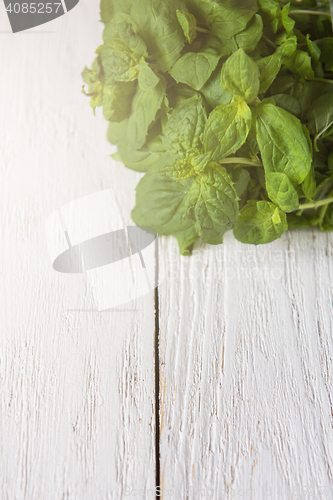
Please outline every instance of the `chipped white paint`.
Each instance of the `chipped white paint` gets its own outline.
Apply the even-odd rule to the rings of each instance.
[[[282,499],[333,498],[333,389],[332,385],[333,355],[333,239],[331,234],[323,234],[313,230],[289,233],[271,245],[255,247],[237,243],[231,234],[226,235],[224,245],[219,247],[200,247],[192,258],[175,258],[176,244],[170,239],[163,243],[170,257],[167,268],[168,281],[160,287],[161,453],[161,480],[166,500],[173,490],[176,498],[252,499]]]
[[[30,32],[12,35],[2,1],[0,7],[1,110],[0,115],[0,274],[1,278],[0,299],[0,498],[11,500],[69,500],[121,499],[127,488],[153,488],[155,483],[154,400],[154,305],[152,296],[146,296],[116,310],[95,312],[92,292],[83,275],[62,275],[52,270],[45,234],[45,220],[52,212],[67,203],[92,193],[112,187],[116,193],[124,222],[129,223],[130,208],[134,205],[134,189],[139,176],[109,159],[112,148],[106,140],[107,125],[100,112],[94,117],[87,98],[81,93],[82,81],[80,74],[85,64],[90,64],[101,41],[102,24],[98,22],[99,1],[81,0],[78,6],[65,16]]]

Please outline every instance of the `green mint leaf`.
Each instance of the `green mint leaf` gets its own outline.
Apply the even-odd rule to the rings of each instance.
[[[211,107],[214,108],[219,105],[225,104],[229,104],[232,99],[232,95],[230,92],[222,90],[221,83],[221,62],[214,71],[209,79],[205,84],[200,90]]]
[[[102,38],[105,45],[115,38],[120,39],[119,34],[114,22],[110,22],[110,23],[105,24],[102,35]],[[99,46],[97,50],[101,49],[100,48]]]
[[[316,190],[316,185],[315,174],[314,163],[312,163],[311,169],[309,173],[304,180],[301,186],[302,186],[303,192],[306,197],[306,198],[311,199],[314,197]]]
[[[118,13],[120,12],[128,14],[130,14],[132,6],[133,0],[104,0],[106,5],[107,1],[108,3],[113,5],[113,7],[114,13]]]
[[[273,0],[259,0],[259,3],[260,7],[263,11],[271,20],[276,18],[280,16],[281,10],[278,2],[277,2]]]
[[[245,0],[241,1],[219,0],[219,2],[209,0],[186,0],[186,4],[195,17],[200,20],[200,24],[207,25],[214,35],[218,36],[221,40],[225,39],[229,39],[246,28],[247,24],[257,11],[257,4],[256,0]]]
[[[197,155],[196,155],[191,158],[191,163],[195,169],[195,173],[200,173],[205,169],[207,165],[211,160],[211,153],[202,153]]]
[[[332,71],[333,69],[333,38],[331,35],[330,37],[326,37],[319,40],[317,45],[321,52],[319,60],[324,63],[325,63],[325,70],[328,71]]]
[[[111,156],[115,159],[124,163],[126,167],[139,172],[147,172],[151,167],[160,168],[172,162],[173,160],[172,156],[166,151],[160,136],[161,129],[160,124],[155,124],[149,131],[145,143],[141,149],[133,151],[129,147],[128,143],[124,141],[124,131],[120,136],[118,141],[116,141],[118,144],[118,151]],[[120,125],[125,122],[121,122]]]
[[[226,38],[224,39],[220,37],[219,38],[221,42],[221,57],[225,57],[230,55],[234,52],[237,51],[239,47],[238,47],[235,36],[231,38]]]
[[[195,175],[195,169],[191,162],[191,158],[184,158],[184,159],[173,162],[166,165],[159,170],[159,173],[163,176],[167,176],[171,177],[176,181],[189,179]]]
[[[90,97],[90,105],[92,108],[95,115],[95,108],[103,105],[103,89],[104,85],[101,81],[102,69],[98,57],[96,57],[92,64],[92,68],[90,69],[86,67],[84,69],[82,72],[82,77],[84,81],[88,86],[88,93],[83,86],[82,93]]]
[[[295,35],[291,36],[289,36],[284,32],[276,38],[275,43],[279,46],[277,52],[282,56],[291,56],[297,49],[297,38]]]
[[[310,152],[311,157],[313,158],[313,146],[308,127],[303,123],[302,125],[302,129],[307,140]]]
[[[273,96],[273,97],[275,104],[279,107],[298,117],[299,118],[301,114],[301,107],[299,101],[294,97],[287,94],[277,94]]]
[[[258,60],[257,63],[260,73],[260,84],[259,93],[265,93],[272,84],[280,70],[282,62],[282,58],[278,52],[275,52],[274,54]]]
[[[194,39],[195,39],[197,34],[196,29],[197,24],[196,19],[191,13],[187,12],[182,12],[178,10],[176,12],[177,18],[182,28],[184,34],[189,43],[192,43]]]
[[[159,82],[159,78],[150,67],[148,63],[146,62],[144,58],[141,58],[141,59],[138,65],[138,82],[139,86],[142,90],[146,90],[148,91],[156,87],[156,86]]]
[[[192,228],[189,230],[178,233],[175,235],[177,239],[180,254],[184,256],[188,256],[191,255],[192,251],[193,243],[199,239],[199,237],[193,229]]]
[[[116,12],[113,17],[113,23],[109,26],[113,26],[118,35],[131,51],[137,55],[147,57],[148,55],[147,50],[147,46],[143,39],[136,33],[137,28],[133,22],[130,15],[122,12]],[[104,39],[104,43],[108,43],[109,39]]]
[[[208,167],[203,174],[195,177],[187,194],[185,207],[187,219],[193,221],[197,232],[201,236],[205,242],[212,244],[217,244],[222,242],[222,237],[225,232],[233,227],[237,219],[238,213],[238,197],[232,181],[226,170],[218,164],[210,163]]]
[[[149,126],[151,125],[162,105],[165,96],[166,84],[164,78],[161,78],[156,86],[148,90],[142,89],[138,87],[132,101],[131,112],[126,125],[126,131],[124,139],[127,143],[129,149],[136,150],[141,148],[145,142]]]
[[[198,94],[188,99],[178,107],[173,110],[169,116],[166,126],[164,128],[164,134],[163,141],[166,148],[172,156],[178,159],[182,159],[188,156],[192,156],[197,150],[202,149],[202,136],[207,118],[207,115],[202,102],[202,97]]]
[[[88,92],[82,87],[82,93],[90,97],[90,105],[95,113],[96,107],[102,106],[103,90],[103,84],[100,80],[100,66],[97,57],[92,64],[92,69],[85,67],[82,73],[82,76],[85,83],[88,84]]]
[[[104,85],[103,88],[102,98],[103,114],[107,121],[112,121],[121,122],[130,115],[132,99],[135,91],[135,86],[134,82],[119,83],[112,85]]]
[[[301,99],[305,92],[307,87],[308,83],[302,82],[297,79],[294,75],[290,75],[279,76],[276,78],[270,88],[271,95],[285,93],[294,97],[297,99]]]
[[[319,220],[319,229],[322,231],[332,231],[333,229],[333,207],[331,202],[328,206],[324,208],[325,211],[324,218]]]
[[[165,152],[166,150],[162,140],[161,133],[161,124],[157,122],[156,122],[154,126],[150,128],[144,147],[146,149],[153,152]]]
[[[318,224],[319,220],[317,215],[310,214],[304,213],[301,215],[294,214],[290,212],[287,216],[288,229],[291,230],[303,228],[307,227],[311,227]]]
[[[234,98],[230,104],[217,106],[210,114],[206,123],[203,136],[203,140],[204,148],[206,153],[212,152],[211,159],[218,160],[236,152],[244,143],[251,127],[252,114],[250,109],[244,100],[240,98]]]
[[[188,255],[194,242],[200,237],[212,244],[220,243],[225,231],[232,228],[240,241],[257,244],[274,241],[289,227],[317,226],[324,231],[333,231],[333,172],[333,42],[328,0],[321,5],[312,0],[289,1],[269,0],[106,0],[100,0],[103,43],[96,50],[97,55],[90,69],[85,68],[82,74],[85,84],[81,92],[89,96],[92,109],[100,106],[109,123],[107,137],[110,142],[117,145],[117,152],[110,156],[131,169],[145,174],[139,182],[133,217],[138,224],[158,229],[159,234],[173,234],[178,240],[181,254]]]
[[[241,198],[245,192],[249,184],[251,178],[249,172],[243,168],[231,168],[227,169],[228,173],[232,180],[234,184],[234,187],[236,191],[238,198]]]
[[[161,235],[173,235],[177,237],[181,243],[181,248],[184,252],[198,237],[193,222],[184,218],[185,214],[185,205],[186,195],[191,185],[191,181],[177,182],[170,178],[161,176],[154,167],[149,170],[142,178],[139,182],[136,188],[136,204],[131,214],[133,220],[137,225],[154,228]]]
[[[168,94],[168,99],[170,104],[170,108],[177,108],[188,99],[194,96],[200,96],[200,93],[196,91],[192,88],[184,84],[180,83],[181,84],[176,84],[176,82],[172,82],[172,83],[167,90]]]
[[[160,151],[154,152],[148,149],[143,148],[139,150],[134,151],[128,150],[126,142],[120,140],[118,147],[118,151],[115,159],[122,162],[126,167],[135,171],[142,172],[146,172],[153,166],[156,168],[160,168],[164,166],[173,161],[173,159],[168,153],[164,151]]]
[[[123,138],[125,134],[127,119],[124,120],[120,122],[109,122],[109,124],[107,132],[107,137],[108,141],[112,144],[118,144]]]
[[[235,38],[238,48],[242,49],[248,53],[253,51],[256,47],[258,43],[262,36],[263,30],[263,23],[262,19],[260,15],[256,14],[249,23],[246,29],[236,35]]]
[[[320,96],[313,102],[307,115],[308,127],[311,134],[316,136],[317,139],[323,135],[331,126],[333,123],[333,91]]]
[[[93,62],[92,64],[92,68],[90,69],[85,66],[84,70],[82,72],[82,77],[85,83],[89,85],[93,85],[97,82],[100,82],[101,68],[98,57],[96,57]],[[90,92],[90,87],[89,90]]]
[[[310,55],[306,52],[300,50],[296,50],[291,56],[287,56],[283,57],[283,62],[286,67],[291,71],[297,74],[305,80],[307,78],[314,78],[314,73],[311,64],[311,59]]]
[[[182,49],[185,43],[185,38],[181,27],[178,21],[176,13],[177,9],[181,9],[183,3],[179,0],[143,0],[136,0],[132,3],[131,16],[137,27],[137,34],[146,42],[149,54],[156,62],[162,71],[169,71],[177,60]]]
[[[184,83],[199,91],[209,78],[216,67],[221,56],[220,42],[215,36],[204,36],[202,44],[198,45],[198,52],[188,52],[181,56],[170,70],[171,76],[179,83]]]
[[[262,10],[266,15],[266,19],[270,20],[270,26],[274,34],[275,33],[276,33],[279,27],[282,23],[282,18],[281,20],[282,15],[279,3],[278,3],[273,0],[259,0],[259,4]]]
[[[98,50],[104,73],[104,82],[108,85],[118,82],[127,82],[137,80],[139,70],[138,65],[140,58],[137,54],[134,54],[122,40],[113,38],[108,44],[104,45]]]
[[[259,88],[260,84],[259,80],[260,74],[259,69],[255,61],[245,53],[244,49],[239,49],[238,51],[231,55],[223,65],[221,75],[221,83],[222,89],[230,92],[235,95],[242,97],[248,103],[252,102],[257,96],[259,92]]]
[[[300,184],[307,176],[311,168],[312,158],[306,135],[305,135],[300,122],[297,118],[286,111],[272,104],[260,104],[256,109],[256,136],[266,174],[270,172],[280,172],[285,173],[293,184]]]
[[[235,238],[242,243],[253,244],[257,245],[260,244],[269,243],[280,237],[288,228],[286,214],[280,210],[275,204],[265,201],[260,201],[250,200],[245,207],[243,207],[241,211],[235,227],[233,231]]]
[[[288,35],[291,33],[295,25],[295,21],[288,16],[290,8],[290,3],[288,3],[282,8],[281,15],[282,24],[286,31]]]
[[[210,160],[210,154],[201,154],[181,159],[176,161],[172,161],[162,167],[159,171],[161,175],[165,176],[169,176],[178,181],[188,179],[198,174],[202,173],[205,168]]]
[[[110,0],[101,0],[100,3],[100,11],[101,21],[105,23],[109,23],[111,20],[113,16],[114,12],[113,2]]]
[[[268,172],[265,177],[266,177],[266,187],[268,195],[271,201],[280,207],[282,211],[289,212],[293,211],[298,208],[299,204],[299,200],[298,195],[296,190],[289,179],[287,175],[281,172]]]
[[[321,51],[317,44],[310,40],[310,35],[308,34],[307,33],[306,40],[308,48],[308,49],[312,58],[315,62],[318,62],[320,58],[321,54]],[[333,49],[333,45],[332,43],[332,47]]]
[[[147,172],[152,166],[160,168],[169,163],[172,159],[168,153],[153,153],[139,150],[134,152],[131,157],[123,158],[119,153],[119,160],[128,168],[135,171],[140,172]]]
[[[251,177],[250,182],[248,186],[247,193],[247,199],[250,200],[256,200],[265,199],[267,198],[267,194],[260,181],[255,177]]]
[[[95,109],[103,104],[103,84],[100,82],[96,82],[96,84],[92,86],[91,87],[91,91],[87,93],[84,89],[84,86],[82,89],[82,93],[90,97],[90,105],[92,108],[95,115]]]

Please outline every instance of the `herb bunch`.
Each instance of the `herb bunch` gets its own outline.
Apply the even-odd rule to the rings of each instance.
[[[85,68],[82,73],[92,109],[102,105],[104,117],[109,121],[108,140],[117,146],[117,152],[112,156],[130,169],[145,173],[136,187],[136,204],[131,214],[135,224],[154,228],[160,235],[176,235],[182,255],[188,254],[193,243],[200,237],[207,243],[220,244],[225,231],[232,229],[237,240],[246,243],[259,244],[272,242],[290,228],[313,226],[325,231],[333,230],[333,47],[332,26],[328,0],[293,0],[289,3],[264,0],[101,0],[101,19],[104,23],[103,40],[91,69]]]

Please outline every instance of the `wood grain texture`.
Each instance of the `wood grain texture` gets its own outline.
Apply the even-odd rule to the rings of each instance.
[[[54,271],[48,255],[44,224],[49,214],[67,202],[113,186],[126,223],[130,223],[130,210],[134,203],[134,188],[140,176],[111,160],[108,155],[113,151],[106,139],[107,124],[100,112],[94,117],[87,98],[81,92],[83,67],[93,61],[95,48],[101,43],[102,24],[98,22],[99,1],[81,0],[78,6],[65,16],[29,32],[12,35],[2,1],[0,8],[1,111],[0,116],[0,205],[0,304],[0,498],[12,500],[66,500],[119,499],[125,495],[126,487],[153,488],[155,484],[154,353],[154,305],[152,296],[144,297],[115,311],[95,312],[92,294],[84,275],[63,275]]]
[[[160,288],[161,480],[164,498],[265,499],[333,498],[333,411],[332,362],[333,356],[332,325],[333,239],[331,234],[322,234],[315,230],[286,233],[281,239],[269,245],[256,247],[238,243],[229,232],[222,247],[199,246],[191,258],[178,256],[175,242],[171,239],[164,239],[164,251],[168,278]]]
[[[12,35],[1,3],[0,32],[1,89],[0,138],[0,273],[1,279],[0,356],[0,497],[7,500],[63,499],[94,500],[153,497],[155,482],[154,350],[154,303],[150,295],[116,311],[94,312],[93,294],[84,276],[64,276],[54,272],[49,261],[44,229],[46,217],[65,203],[109,187],[114,188],[125,223],[130,223],[130,209],[134,203],[134,187],[141,176],[108,159],[112,149],[106,140],[106,123],[100,112],[95,119],[81,90],[81,68],[90,63],[100,42],[102,25],[96,22],[99,2],[83,0],[69,14],[31,32]],[[264,247],[241,246],[227,233],[223,247],[197,246],[192,258],[180,257],[175,239],[162,237],[167,276],[160,288],[160,423],[161,479],[164,499],[282,499],[333,498],[332,279],[333,236],[312,230],[289,233],[280,240]]]

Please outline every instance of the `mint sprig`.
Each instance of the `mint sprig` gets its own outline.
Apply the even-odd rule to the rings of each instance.
[[[258,244],[268,243],[281,236],[289,228],[315,226],[324,231],[333,230],[333,47],[332,26],[328,3],[305,0],[279,3],[274,0],[247,0],[243,2],[199,0],[101,0],[101,19],[104,24],[103,40],[91,69],[85,68],[82,74],[86,85],[83,91],[89,97],[92,108],[102,106],[104,116],[109,122],[108,139],[119,147],[114,157],[127,167],[145,174],[136,187],[136,203],[131,216],[137,225],[153,227],[159,234],[175,235],[182,254],[188,254],[198,237],[211,244],[220,244],[227,229],[233,229],[235,237],[243,243]]]

